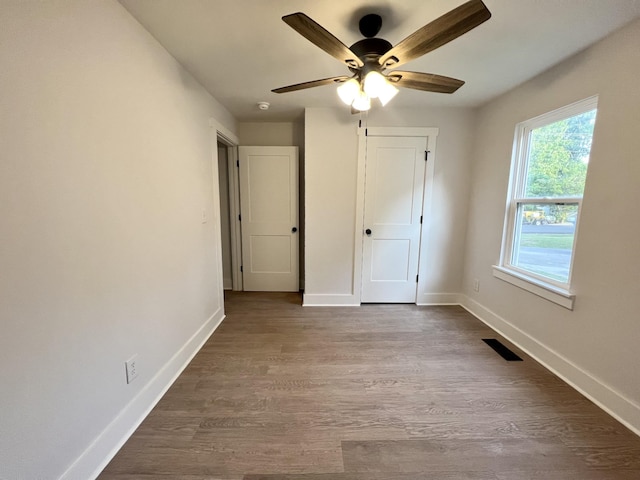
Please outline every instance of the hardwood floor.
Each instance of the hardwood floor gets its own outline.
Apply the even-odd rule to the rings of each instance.
[[[225,321],[100,476],[99,480],[214,480],[476,480],[628,480],[640,478],[640,438],[503,339],[500,340],[525,360],[508,363],[481,340],[500,337],[460,307],[417,307],[413,305],[366,305],[359,308],[301,308],[298,294],[235,293],[227,295]]]

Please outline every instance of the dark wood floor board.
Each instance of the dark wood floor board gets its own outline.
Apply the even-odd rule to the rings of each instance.
[[[506,439],[530,438],[506,415],[502,417],[492,416],[485,418],[477,418],[468,415],[464,416],[431,417],[427,420],[415,420],[405,419],[406,431],[413,438],[435,438],[451,440],[480,440],[497,438]]]
[[[429,438],[391,441],[343,441],[342,446],[345,472],[401,472],[406,473],[430,471],[435,472],[453,472],[464,471],[471,468],[483,471],[498,471],[503,468],[518,466],[522,468],[536,469],[543,462],[548,469],[558,468],[580,470],[586,470],[586,467],[579,457],[573,454],[558,442],[548,440],[487,438],[483,439],[446,439],[434,436]]]
[[[573,452],[584,460],[591,469],[604,470],[635,470],[640,478],[640,456],[637,445],[633,444],[629,445],[613,444],[611,445],[603,445],[591,447],[570,447]]]
[[[201,420],[201,416],[187,411],[179,415],[172,415],[158,414],[158,412],[152,412],[141,424],[135,432],[140,435],[151,436],[174,435],[180,437],[193,436],[199,427]]]
[[[541,465],[540,469],[522,470],[510,470],[502,471],[497,473],[497,480],[638,480],[638,470],[632,470],[626,471],[622,470],[618,470],[614,472],[600,471],[562,469],[552,470],[543,469],[545,465]]]
[[[413,305],[365,305],[360,308],[302,307],[299,294],[226,293],[226,319],[100,476],[100,480],[528,480],[640,480],[640,438],[458,306],[420,307]],[[508,363],[481,340],[495,337],[525,360]]]
[[[472,472],[427,472],[404,474],[406,473],[391,473],[387,472],[381,473],[365,472],[367,473],[355,473],[351,472],[345,473],[300,474],[284,475],[280,474],[272,475],[246,475],[242,480],[498,480],[493,472],[489,472],[471,471]]]
[[[198,475],[153,474],[110,474],[108,478],[111,480],[243,480],[243,475],[222,476]]]
[[[283,470],[288,473],[307,473],[317,471],[341,471],[342,467],[341,449],[339,445],[329,449],[308,449],[303,446],[272,444],[274,445],[255,445],[248,450],[242,447],[230,449],[218,446],[214,451],[206,453],[198,453],[185,451],[161,450],[150,452],[139,452],[135,455],[125,454],[111,462],[107,471],[102,474],[100,478],[114,478],[110,475],[134,474],[171,475],[177,476],[184,475],[223,477],[241,477],[247,473],[275,473]]]
[[[575,411],[559,413],[557,409],[555,412],[543,413],[538,413],[535,417],[526,411],[519,412],[512,417],[520,429],[528,436],[538,438],[547,437],[560,438],[565,445],[577,447],[594,447],[598,444],[603,445],[615,446],[627,444],[630,438],[629,433],[624,431],[620,424],[611,418],[603,418],[600,412],[591,412],[579,413]]]
[[[361,439],[363,431],[367,433],[367,438],[388,439],[410,439],[404,420],[389,413],[378,415],[359,415],[342,412],[322,412],[318,413],[278,414],[257,415],[250,417],[238,417],[207,419],[193,438],[198,441],[207,438],[212,439],[241,441],[246,437],[251,442],[268,442],[291,443],[291,441],[308,444],[318,441],[339,443],[345,439]]]
[[[209,459],[213,456],[187,450],[166,449],[145,449],[141,451],[129,449],[121,450],[117,456],[110,462],[99,478],[104,479],[111,479],[124,474],[132,475],[173,476],[187,475],[204,477],[217,475],[222,477],[228,473],[213,472]],[[219,470],[217,464],[215,470]]]

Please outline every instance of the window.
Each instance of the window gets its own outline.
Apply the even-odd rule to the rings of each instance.
[[[493,272],[500,278],[509,281],[551,300],[558,294],[561,298],[560,304],[572,308],[573,298],[569,292],[574,251],[597,110],[597,96],[518,124],[516,131],[507,212],[500,266]],[[529,288],[526,283],[533,284],[533,289]]]

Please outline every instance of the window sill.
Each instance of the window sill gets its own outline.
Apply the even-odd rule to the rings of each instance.
[[[575,295],[566,290],[536,279],[531,278],[519,273],[501,266],[493,266],[493,276],[502,280],[568,309],[573,311],[573,306],[575,299]]]

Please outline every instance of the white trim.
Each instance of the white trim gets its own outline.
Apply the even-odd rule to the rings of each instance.
[[[241,222],[239,221],[240,209],[239,175],[238,158],[238,146],[228,147],[228,149],[229,197],[230,215],[231,223],[231,249],[232,271],[232,289],[235,291],[243,291],[243,277],[241,269],[242,263],[242,237]]]
[[[575,295],[568,291],[552,284],[535,279],[525,274],[520,273],[505,267],[493,265],[493,276],[559,305],[570,310],[573,310]]]
[[[423,293],[418,295],[416,305],[421,306],[437,306],[456,305],[460,305],[459,297],[459,293]]]
[[[63,474],[59,480],[95,479],[134,432],[198,352],[224,319],[223,309],[219,308],[172,357],[142,389],[120,412],[114,420],[101,432],[87,448]]]
[[[433,204],[432,200],[434,187],[436,151],[438,128],[429,129],[436,132],[427,138],[427,148],[428,154],[424,182],[423,193],[422,214],[423,220],[420,231],[420,239],[418,269],[418,282],[416,286],[416,304],[420,304],[420,297],[431,295],[427,293],[419,293],[425,291],[428,274],[427,270],[429,266],[427,259],[427,252],[429,252],[429,234],[434,226],[432,220]]]
[[[326,307],[349,306],[358,307],[360,306],[359,295],[358,296],[350,294],[305,294],[303,296],[303,307],[316,307],[321,306]]]
[[[635,433],[640,436],[640,405],[601,381],[560,354],[551,349],[506,320],[469,297],[460,294],[461,306],[538,362]]]
[[[224,305],[224,279],[223,264],[222,239],[221,205],[220,198],[219,169],[218,146],[218,139],[217,135],[212,135],[212,153],[211,157],[212,181],[212,211],[216,213],[212,226],[216,240],[214,246],[217,271],[217,284],[222,288],[217,288],[215,293],[217,297],[217,305]],[[206,214],[203,223],[208,221]]]
[[[240,212],[239,181],[238,169],[237,167],[239,139],[235,134],[222,125],[210,118],[210,126],[215,129],[216,135],[216,142],[219,141],[227,147],[228,175],[230,227],[231,243],[232,281],[232,290],[237,291],[243,291],[243,282],[241,268],[242,263],[241,254],[241,225],[238,219]]]
[[[357,167],[356,190],[355,229],[354,239],[353,262],[352,293],[354,297],[354,302],[360,305],[361,301],[362,275],[363,240],[364,224],[365,171],[367,142],[366,141],[365,128],[361,127],[357,130],[358,138],[358,152]]]
[[[217,121],[215,118],[211,117],[209,120],[209,126],[215,129],[218,136],[222,138],[223,143],[230,145],[237,145],[240,143],[238,138],[236,134]]]

